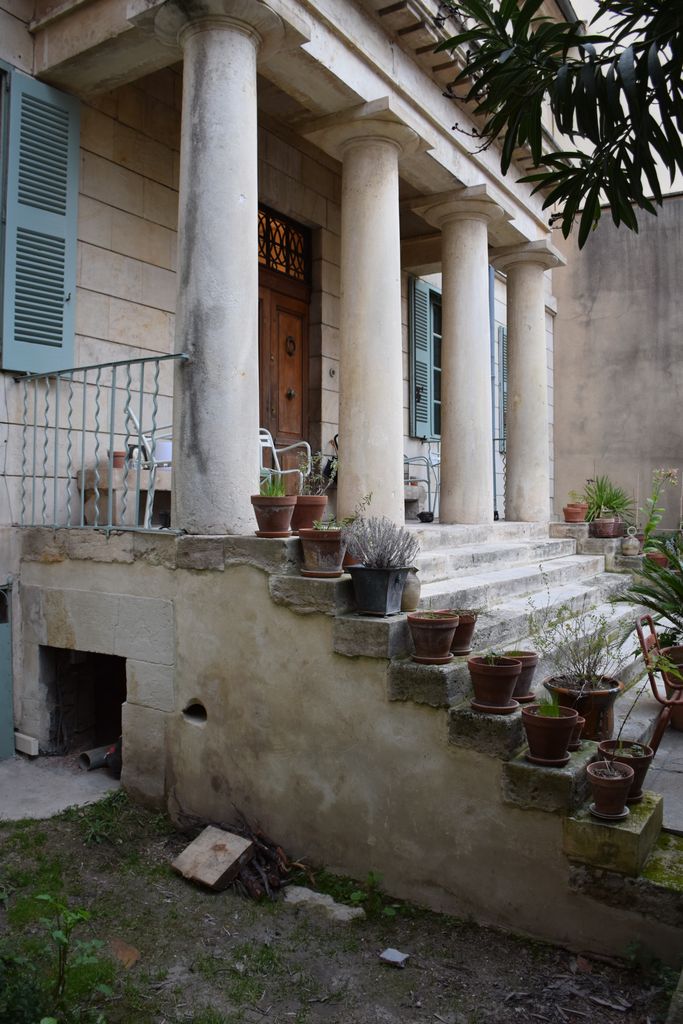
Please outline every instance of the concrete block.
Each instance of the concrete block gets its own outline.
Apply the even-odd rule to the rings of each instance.
[[[111,654],[115,652],[115,633],[119,609],[119,596],[86,591],[45,589],[42,596],[43,613],[47,627],[46,643],[51,646],[74,650]]]
[[[216,892],[226,888],[239,872],[242,866],[252,858],[255,849],[252,841],[213,826],[207,826],[200,834],[172,863],[172,868],[187,879],[201,884]]]
[[[500,715],[480,713],[472,709],[469,701],[449,711],[449,743],[455,746],[472,749],[506,761],[516,756],[525,741],[525,736],[520,713],[516,711],[512,714]]]
[[[346,613],[355,606],[350,578],[346,576],[336,579],[318,579],[300,576],[281,575],[269,577],[269,591],[274,603],[289,607],[292,611],[302,614],[320,613],[334,615]]]
[[[225,567],[224,546],[224,538],[220,536],[201,536],[190,535],[178,537],[177,543],[176,564],[179,569],[223,571]]]
[[[608,571],[621,572],[638,572],[642,567],[644,555],[628,556],[617,554],[613,557],[611,565],[607,565]]]
[[[563,821],[563,850],[570,860],[577,861],[632,876],[637,876],[655,845],[661,831],[663,820],[663,799],[660,795],[646,792],[641,803],[631,805],[629,817],[619,822],[604,822],[594,818],[586,807]]]
[[[639,877],[633,877],[587,865],[574,865],[570,872],[570,888],[603,904],[635,914],[640,914],[649,921],[676,928],[683,928],[683,837],[662,832]],[[673,958],[680,962],[680,954],[672,949]]]
[[[246,536],[231,535],[224,538],[224,566],[248,564],[269,573],[298,575],[300,560],[300,546],[298,538],[261,538]]]
[[[406,616],[400,615],[385,618],[354,615],[345,615],[336,617],[333,628],[333,648],[336,653],[354,657],[359,656],[379,658],[391,658],[403,656],[411,649],[411,643]]]
[[[398,659],[391,662],[387,671],[387,686],[389,700],[410,701],[420,704],[427,704],[433,707],[447,707],[462,700],[471,689],[468,670],[459,661],[446,665],[424,665],[414,662],[410,659]]]
[[[15,730],[14,739],[15,749],[17,753],[22,753],[32,757],[37,757],[40,752],[38,739]]]
[[[135,559],[141,559],[150,565],[172,569],[176,569],[176,561],[177,539],[175,535],[164,533],[133,533],[133,550]]]
[[[165,665],[172,665],[175,660],[175,642],[174,611],[172,602],[160,599],[133,597],[118,597],[119,604],[114,643],[114,653],[129,658]]]
[[[165,791],[166,735],[167,715],[155,709],[146,708],[126,702],[122,706],[123,764],[122,773],[122,785],[133,798],[145,804],[156,807],[163,807]]]
[[[63,530],[57,531],[43,527],[31,527],[21,530],[21,560],[36,561],[46,564],[52,564],[62,562],[67,558],[66,549],[66,536],[68,532]]]
[[[41,588],[21,585],[20,596],[22,615],[22,628],[25,641],[32,644],[47,644],[47,627],[43,613]]]
[[[549,524],[549,536],[556,539],[567,538],[573,539],[577,541],[588,539],[589,523],[570,524],[562,522]]]
[[[126,665],[127,687],[127,699],[129,703],[148,707],[167,712],[175,710],[175,667],[131,659],[127,659]]]
[[[532,764],[521,754],[503,766],[502,787],[504,801],[518,806],[555,813],[574,809],[582,805],[588,797],[589,789],[585,768],[589,763],[597,758],[597,744],[591,741],[584,741],[580,750],[570,755],[570,761],[563,768],[545,767]]]
[[[76,560],[89,560],[98,562],[119,563],[132,563],[134,559],[134,548],[133,535],[129,533],[114,533],[107,535],[102,532],[87,529],[83,530],[65,530],[66,537],[66,550],[68,558]]]

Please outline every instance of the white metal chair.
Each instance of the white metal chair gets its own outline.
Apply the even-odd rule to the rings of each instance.
[[[270,432],[265,428],[259,428],[260,459],[260,479],[265,479],[273,475],[297,475],[299,485],[303,477],[309,476],[311,470],[311,451],[309,443],[302,440],[285,447],[277,448]],[[299,468],[283,469],[279,458],[284,454],[298,450],[305,454],[305,472],[301,467],[304,460],[300,460]],[[267,459],[271,461],[271,465],[266,464]]]

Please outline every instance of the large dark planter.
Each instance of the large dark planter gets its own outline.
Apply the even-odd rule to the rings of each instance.
[[[301,527],[299,531],[299,537],[302,548],[304,564],[300,571],[302,576],[322,578],[339,578],[343,573],[342,563],[347,543],[342,538],[342,529],[321,530]]]
[[[273,538],[291,536],[290,524],[297,497],[296,495],[287,495],[275,497],[267,497],[255,494],[251,499],[259,529],[255,531],[257,536]]]
[[[545,680],[543,685],[551,693],[556,693],[561,706],[576,709],[586,720],[582,735],[583,739],[596,740],[611,739],[614,726],[614,703],[618,695],[623,690],[624,684],[610,677],[603,677],[601,689],[583,689],[579,686],[568,685],[568,681],[561,677],[552,677]]]
[[[453,635],[458,622],[458,617],[444,612],[436,612],[422,611],[408,614],[407,619],[416,652],[411,656],[414,661],[424,664],[445,664],[453,660],[453,654],[449,651]]]
[[[512,713],[519,707],[518,702],[511,697],[522,668],[521,661],[504,657],[497,657],[490,663],[486,657],[475,657],[468,660],[468,667],[475,696],[470,705],[476,710],[487,713],[505,714]]]
[[[634,770],[630,765],[617,762],[596,761],[587,766],[587,773],[593,796],[594,802],[590,807],[591,813],[598,818],[610,820],[620,820],[628,816],[629,812],[626,806],[626,801],[634,775]]]
[[[633,768],[634,774],[627,798],[627,803],[639,802],[642,798],[644,781],[651,763],[654,757],[654,751],[648,745],[629,741],[606,740],[599,743],[598,749],[605,760],[612,760],[629,765]],[[634,749],[641,749],[644,753],[629,753]],[[615,748],[619,747],[619,752],[615,754]]]
[[[400,612],[403,589],[408,571],[408,567],[393,569],[380,569],[356,565],[349,566],[347,571],[351,574],[358,611],[362,614],[381,616],[393,615]]]
[[[328,495],[298,495],[292,517],[291,526],[293,532],[297,533],[302,529],[313,529],[313,522],[323,520],[328,501]]]
[[[535,704],[522,709],[522,721],[525,731],[529,748],[526,759],[534,763],[552,767],[560,767],[568,762],[570,757],[568,751],[570,741],[578,720],[578,713],[573,709],[559,707],[557,716],[540,715],[540,706]]]
[[[530,651],[504,651],[502,656],[521,661],[522,665],[522,670],[517,680],[512,696],[516,700],[521,703],[531,703],[534,699],[534,694],[531,690],[534,676],[538,662],[538,653]]]

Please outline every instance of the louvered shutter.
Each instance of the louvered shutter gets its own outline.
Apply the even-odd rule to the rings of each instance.
[[[410,306],[410,336],[409,340],[411,372],[410,389],[410,431],[412,437],[433,436],[432,368],[430,297],[430,288],[426,283],[418,279],[411,279]]]
[[[498,436],[500,453],[506,453],[506,431],[508,387],[508,362],[507,329],[502,326],[498,326],[499,368],[499,399],[498,403],[499,419],[499,425]]]
[[[2,368],[14,371],[43,372],[72,366],[75,317],[76,252],[79,144],[79,105],[77,100],[15,70],[10,80],[9,134],[2,304]]]

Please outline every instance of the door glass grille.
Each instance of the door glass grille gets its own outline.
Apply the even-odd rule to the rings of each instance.
[[[259,207],[259,263],[268,269],[278,272],[299,281],[308,282],[310,277],[310,234],[306,228],[264,207]]]

